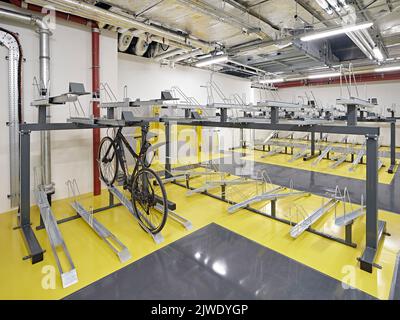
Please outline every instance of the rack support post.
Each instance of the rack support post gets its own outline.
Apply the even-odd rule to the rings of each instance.
[[[279,109],[276,107],[271,107],[270,116],[272,125],[273,124],[277,124],[279,121]]]
[[[366,247],[360,260],[360,268],[365,271],[372,273],[372,269],[374,265],[374,261],[378,246],[378,209],[377,205],[378,185],[378,173],[377,169],[378,165],[378,136],[374,135],[367,135],[366,138],[367,167],[366,200]]]
[[[394,120],[390,122],[390,159],[391,161],[390,166],[388,170],[388,173],[394,173],[394,168],[396,164],[396,120]]]
[[[28,250],[28,258],[31,258],[32,264],[38,263],[43,260],[43,254],[44,252],[39,243],[31,227],[30,212],[30,135],[31,131],[20,131],[21,148],[20,153],[21,174],[20,183],[20,209],[19,225],[21,229],[24,240]]]
[[[356,126],[357,124],[357,106],[353,104],[349,104],[348,106],[347,104],[347,125],[350,126]]]

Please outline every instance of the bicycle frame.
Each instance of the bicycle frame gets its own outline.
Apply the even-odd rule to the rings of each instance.
[[[145,167],[143,158],[146,154],[149,144],[146,140],[146,135],[148,131],[148,127],[142,128],[142,141],[139,154],[135,152],[131,146],[128,141],[122,133],[122,127],[119,127],[115,137],[113,140],[116,148],[116,154],[113,155],[109,161],[112,161],[114,158],[116,156],[124,175],[124,189],[130,184],[137,173],[141,167]],[[133,158],[136,160],[134,169],[131,175],[129,175],[125,154],[124,145]],[[112,145],[110,145],[102,161],[108,156],[111,149]]]

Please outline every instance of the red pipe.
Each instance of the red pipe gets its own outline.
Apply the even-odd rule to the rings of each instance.
[[[324,79],[306,80],[292,81],[281,83],[274,84],[276,87],[281,89],[286,88],[304,86],[328,85],[336,84],[340,84],[340,79],[341,78],[337,77],[332,79]],[[400,80],[400,72],[390,72],[386,73],[371,73],[355,75],[356,81],[359,83],[364,82],[385,81],[389,81]]]
[[[99,99],[100,97],[100,31],[96,23],[92,21],[92,89],[93,95],[92,112],[95,117],[100,117]],[[100,129],[93,129],[93,191],[94,195],[101,195],[101,187],[97,157],[98,150],[100,143]]]

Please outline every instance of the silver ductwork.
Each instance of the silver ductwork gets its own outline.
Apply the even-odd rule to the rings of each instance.
[[[157,61],[160,61],[166,59],[167,59],[174,56],[185,53],[186,52],[182,49],[175,49],[168,51],[155,57],[156,62]]]
[[[27,0],[26,2],[42,6],[47,6],[51,5],[55,7],[56,10],[72,14],[96,21],[125,29],[135,29],[142,30],[156,36],[184,45],[202,49],[203,51],[207,53],[215,49],[210,43],[188,36],[181,35],[161,28],[156,26],[135,20],[133,17],[129,17],[103,9],[82,1],[74,0],[51,0],[47,1],[39,0]]]
[[[51,33],[46,23],[41,18],[31,15],[17,12],[6,9],[0,8],[0,18],[8,19],[27,24],[32,25],[38,28],[39,38],[39,54],[40,76],[40,87],[39,89],[41,97],[49,97],[50,75],[50,37]],[[40,139],[41,149],[41,165],[43,172],[43,179],[42,183],[48,193],[54,193],[54,187],[51,181],[51,141],[50,132],[46,131],[41,131]],[[47,121],[49,121],[50,115],[50,111],[47,107],[46,114]]]
[[[19,123],[22,118],[20,111],[20,97],[21,95],[19,82],[19,74],[21,59],[21,50],[17,38],[6,30],[0,29],[0,45],[4,46],[8,49],[9,73],[9,117],[8,121],[9,131],[9,149],[10,171],[10,191],[9,196],[12,208],[17,207],[19,203],[20,192],[19,187],[20,174],[19,167],[19,157],[20,153],[19,146]]]

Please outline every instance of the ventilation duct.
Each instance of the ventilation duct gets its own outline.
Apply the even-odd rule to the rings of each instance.
[[[152,35],[158,36],[177,43],[193,47],[200,48],[205,52],[213,51],[215,48],[207,42],[196,39],[190,36],[181,35],[158,27],[153,25],[138,21],[132,18],[106,10],[84,2],[75,0],[51,0],[47,1],[39,0],[27,0],[26,2],[42,6],[53,5],[56,10],[72,14],[96,21],[125,29],[136,29],[145,31]]]
[[[10,192],[9,196],[11,203],[11,207],[17,207],[19,203],[19,183],[20,177],[19,164],[20,160],[19,139],[19,123],[22,122],[21,97],[21,72],[22,54],[19,42],[16,36],[7,30],[0,28],[0,45],[2,45],[8,49],[9,73],[9,117],[8,121],[9,131],[9,149],[10,171]]]
[[[45,97],[49,95],[50,75],[50,50],[49,43],[50,31],[47,25],[41,18],[30,15],[12,11],[7,9],[0,8],[0,18],[9,19],[37,27],[39,35],[39,50],[40,80],[39,89],[41,97]],[[54,186],[51,180],[51,156],[50,131],[41,131],[40,139],[41,149],[41,165],[43,172],[43,179],[42,183],[47,193],[50,194],[54,192]],[[50,117],[49,112],[49,108],[47,108],[46,119]],[[19,166],[19,156],[18,158],[18,168]],[[19,140],[18,142],[18,150],[19,148]]]

